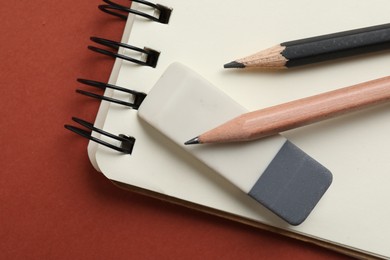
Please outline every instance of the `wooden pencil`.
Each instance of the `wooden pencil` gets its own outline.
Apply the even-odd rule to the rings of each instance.
[[[248,141],[268,136],[291,129],[316,122],[350,112],[390,101],[390,76],[378,79],[343,88],[301,99],[259,110],[243,114],[223,124],[188,141],[184,144],[220,143],[242,141]]]
[[[390,48],[390,24],[385,24],[347,31],[314,37],[298,40],[285,42],[247,57],[241,58],[229,63],[225,64],[223,68],[250,68],[273,69],[282,69],[310,64],[360,54],[382,50]]]

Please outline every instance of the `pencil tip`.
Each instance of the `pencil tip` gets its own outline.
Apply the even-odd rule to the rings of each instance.
[[[245,65],[242,63],[235,61],[233,61],[224,65],[224,68],[245,68]]]
[[[184,143],[185,145],[200,144],[200,142],[199,137],[194,137],[196,138],[193,138]]]

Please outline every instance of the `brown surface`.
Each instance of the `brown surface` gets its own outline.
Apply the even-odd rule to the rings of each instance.
[[[217,258],[230,259],[348,259],[341,255],[319,247],[206,214],[119,189],[94,170],[88,159],[86,151],[87,141],[64,129],[63,124],[70,123],[71,115],[94,121],[99,102],[75,94],[74,90],[80,86],[74,79],[81,77],[99,80],[107,80],[113,64],[112,60],[86,50],[90,36],[94,35],[119,40],[125,23],[98,11],[97,6],[102,1],[53,1],[43,0],[38,1],[5,1],[0,10],[2,21],[0,26],[1,44],[1,117],[0,136],[1,140],[0,223],[0,252],[2,259],[181,259],[213,259]]]

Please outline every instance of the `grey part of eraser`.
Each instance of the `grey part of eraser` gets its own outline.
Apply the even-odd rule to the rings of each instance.
[[[286,141],[277,154],[257,181],[248,194],[257,201],[283,219],[292,225],[299,225],[305,220],[321,198],[330,185],[333,178],[331,172],[301,150],[290,141]]]

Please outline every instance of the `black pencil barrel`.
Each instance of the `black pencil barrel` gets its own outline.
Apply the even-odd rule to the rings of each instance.
[[[334,59],[381,50],[390,48],[390,23],[386,24],[336,33],[315,37],[292,41],[285,42],[280,45],[286,47],[281,54],[288,60],[285,66],[290,67],[298,66]]]

